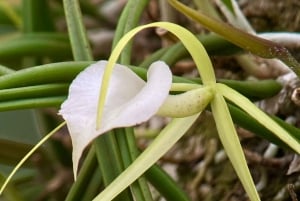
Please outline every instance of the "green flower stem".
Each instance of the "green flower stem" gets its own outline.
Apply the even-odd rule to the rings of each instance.
[[[231,42],[244,49],[264,58],[278,58],[286,64],[300,77],[300,65],[296,59],[292,56],[286,48],[280,45],[273,42],[242,31],[225,23],[219,21],[209,17],[205,15],[199,11],[194,10],[188,7],[176,0],[168,0],[171,5],[178,10],[187,16],[200,23],[207,28],[213,31],[222,36]]]
[[[87,38],[85,29],[82,20],[82,16],[79,5],[78,0],[64,0],[63,3],[65,12],[70,39],[72,47],[73,56],[76,62],[77,61],[89,61],[93,60],[92,57],[90,45]]]
[[[65,200],[65,201],[69,201],[84,200],[81,198],[85,195],[86,191],[86,187],[89,185],[90,181],[94,176],[96,171],[100,171],[97,169],[98,165],[97,160],[95,156],[95,151],[93,147],[92,147],[90,151],[89,151],[81,168],[78,175],[76,182],[74,182]],[[97,177],[97,181],[101,181],[101,177]]]
[[[1,42],[0,51],[0,59],[5,60],[12,59],[16,59],[16,57],[29,56],[44,56],[56,58],[66,58],[71,57],[71,50],[68,38],[64,35],[60,34],[40,34],[30,33],[32,34],[27,34],[23,36],[14,37],[10,39]]]

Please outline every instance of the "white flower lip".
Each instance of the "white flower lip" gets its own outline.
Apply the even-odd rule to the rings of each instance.
[[[136,125],[146,121],[156,113],[167,97],[172,83],[172,74],[169,68],[164,62],[160,61],[154,62],[149,68],[147,76],[148,81],[146,82],[139,77],[127,67],[119,64],[115,65],[110,79],[109,86],[101,122],[100,128],[96,131],[96,122],[99,92],[103,76],[107,61],[100,61],[89,66],[76,77],[70,86],[68,98],[61,106],[59,113],[65,120],[72,139],[73,151],[73,168],[75,179],[76,177],[79,160],[85,147],[96,137],[114,128],[123,127],[128,127]]]

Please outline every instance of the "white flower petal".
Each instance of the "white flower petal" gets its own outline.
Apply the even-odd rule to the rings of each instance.
[[[114,67],[112,75],[110,80],[108,92],[101,122],[100,129],[96,130],[96,121],[99,92],[105,67],[107,63],[106,61],[100,61],[90,66],[78,75],[72,83],[69,90],[69,95],[66,101],[63,103],[59,112],[66,121],[71,136],[73,147],[73,166],[74,174],[76,177],[79,160],[85,147],[95,138],[101,134],[114,128],[132,126],[146,121],[157,112],[159,108],[167,97],[172,81],[172,75],[167,65],[162,62],[156,62],[151,65],[148,74],[148,80],[147,84],[127,67],[118,64]]]
[[[114,127],[126,127],[135,125],[146,121],[150,118],[156,113],[167,97],[172,83],[172,75],[170,71],[168,66],[163,62],[157,61],[150,66],[147,76],[147,84],[129,101],[120,107],[110,111],[109,114],[114,120],[114,122],[109,121],[104,124]]]

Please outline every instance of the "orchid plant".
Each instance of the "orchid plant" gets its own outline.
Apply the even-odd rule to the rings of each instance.
[[[70,87],[68,99],[62,105],[60,113],[65,119],[71,135],[73,146],[73,167],[75,179],[79,160],[84,149],[90,142],[98,136],[114,128],[132,126],[148,120],[155,114],[174,118],[171,122],[165,127],[154,141],[121,175],[98,196],[94,200],[111,200],[141,175],[172,147],[177,140],[188,130],[208,104],[210,104],[222,144],[251,200],[260,200],[246,163],[245,158],[226,104],[225,98],[231,101],[268,128],[279,138],[298,153],[300,153],[299,144],[293,137],[263,112],[258,109],[252,102],[234,90],[225,85],[216,82],[211,62],[201,43],[187,30],[177,25],[165,22],[159,22],[135,28],[122,38],[112,53],[108,62],[102,61],[93,64],[77,76]],[[171,32],[177,36],[189,51],[196,64],[203,81],[203,85],[176,83],[172,84],[172,75],[167,65],[159,60],[149,67],[146,83],[127,67],[115,63],[121,51],[130,39],[138,32],[149,27],[161,27]],[[178,95],[169,95],[169,91],[184,91]]]
[[[14,173],[36,149],[66,123],[71,137],[73,148],[72,158],[74,179],[77,179],[80,159],[88,145],[101,135],[110,135],[109,131],[116,128],[132,127],[148,120],[156,115],[167,117],[172,119],[160,132],[150,145],[134,160],[132,164],[128,167],[93,200],[98,201],[108,201],[113,199],[140,177],[166,153],[191,127],[208,105],[213,115],[221,143],[251,201],[256,201],[260,200],[259,196],[247,165],[245,157],[226,102],[229,101],[233,103],[263,125],[285,144],[296,152],[300,153],[299,142],[288,132],[257,107],[247,98],[225,84],[217,83],[211,61],[201,42],[188,30],[176,24],[165,22],[156,22],[131,29],[117,42],[108,60],[102,60],[92,64],[79,73],[70,85],[67,99],[62,103],[59,114],[66,120],[51,132],[32,149],[15,168],[1,188],[0,193],[1,194]],[[149,66],[146,80],[143,79],[127,65],[117,64],[119,56],[131,39],[142,30],[156,27],[160,27],[175,35],[189,52],[197,68],[203,84],[187,83],[175,83],[169,66],[164,61],[155,61]],[[71,41],[79,43],[80,48],[73,47],[74,60],[92,60],[90,55],[83,53],[89,50],[82,48],[87,46],[87,41],[71,36]],[[79,19],[81,16],[72,16]],[[76,28],[81,29],[79,24]],[[171,94],[176,91],[176,95]],[[83,33],[74,31],[76,33]]]

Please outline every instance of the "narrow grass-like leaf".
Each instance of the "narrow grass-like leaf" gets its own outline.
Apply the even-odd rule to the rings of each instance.
[[[119,21],[118,26],[116,31],[117,35],[114,37],[113,46],[114,48],[116,43],[117,42],[129,31],[136,27],[144,10],[147,5],[149,1],[150,0],[129,0],[126,5]],[[120,63],[124,65],[126,65],[130,64],[130,60],[132,51],[132,42],[129,42],[125,48],[123,50],[121,55],[120,56]]]
[[[139,177],[159,159],[163,155],[178,141],[196,120],[200,114],[198,114],[191,116],[177,119],[173,119],[161,132],[158,136],[152,143],[136,160],[103,191],[93,201],[110,201],[127,187]]]
[[[72,50],[74,59],[76,61],[86,61],[93,60],[89,43],[87,39],[86,33],[82,20],[82,16],[79,5],[78,0],[64,0],[63,2],[68,28],[69,33],[72,46]]]
[[[222,95],[217,93],[211,103],[211,107],[214,119],[215,119],[216,125],[220,139],[229,159],[231,162],[247,193],[251,201],[258,201],[260,200],[250,173],[247,164],[242,148],[230,115],[228,108],[224,99]]]
[[[300,146],[299,142],[292,137],[288,132],[279,125],[267,115],[262,111],[255,106],[251,101],[234,90],[230,88],[223,84],[217,84],[217,89],[219,93],[220,93],[229,100],[241,108],[247,113],[254,118],[268,129],[271,131],[280,139],[286,144],[290,146],[295,152],[300,153]]]

